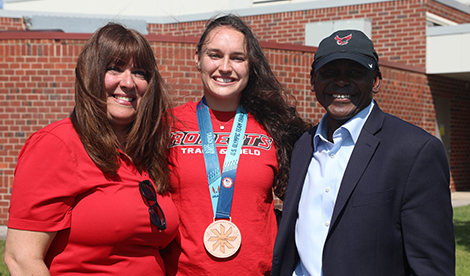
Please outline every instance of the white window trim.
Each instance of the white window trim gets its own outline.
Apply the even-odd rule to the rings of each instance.
[[[434,23],[441,26],[452,26],[457,25],[459,24],[455,22],[442,17],[432,13],[428,12],[426,12],[426,20],[430,22]]]

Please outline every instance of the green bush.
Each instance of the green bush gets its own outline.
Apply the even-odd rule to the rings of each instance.
[[[0,272],[0,276],[8,276],[9,274],[9,272],[5,264],[3,258],[4,260],[4,258],[5,240],[0,240]]]
[[[456,243],[456,276],[466,276],[470,275],[470,205],[467,206],[454,208],[454,228]]]

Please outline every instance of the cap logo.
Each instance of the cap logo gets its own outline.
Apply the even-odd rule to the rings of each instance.
[[[336,40],[338,45],[342,46],[347,45],[349,41],[352,37],[352,34],[346,36],[342,38],[340,38],[337,34],[336,37],[334,39]]]

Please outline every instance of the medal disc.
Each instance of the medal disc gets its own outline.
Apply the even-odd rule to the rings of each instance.
[[[215,257],[220,258],[227,258],[231,256],[236,253],[239,249],[241,244],[241,236],[240,232],[238,228],[235,224],[228,220],[221,219],[215,221],[208,226],[205,231],[204,236],[204,245],[208,253]]]

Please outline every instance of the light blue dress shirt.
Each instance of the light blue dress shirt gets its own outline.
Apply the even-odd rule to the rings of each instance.
[[[298,251],[300,257],[300,261],[293,274],[295,276],[318,276],[322,275],[322,255],[324,243],[330,227],[330,222],[341,182],[347,165],[362,128],[370,113],[374,105],[373,100],[370,105],[361,111],[339,128],[333,134],[333,143],[327,140],[327,113],[321,120],[313,139],[314,147],[315,148],[304,183],[298,209],[298,217],[295,229],[295,240]]]

